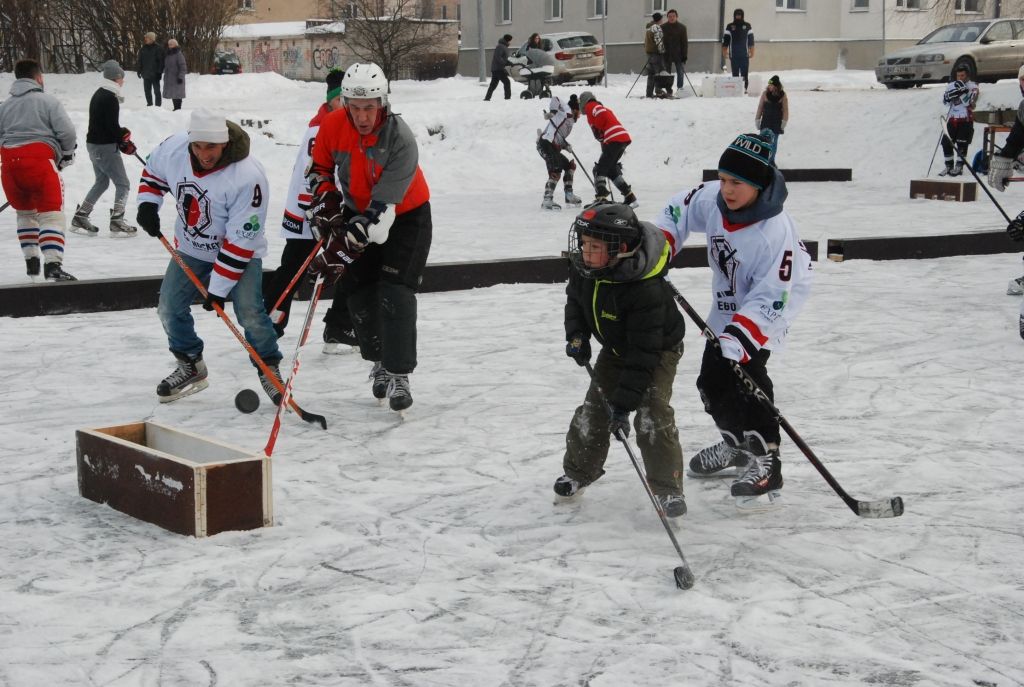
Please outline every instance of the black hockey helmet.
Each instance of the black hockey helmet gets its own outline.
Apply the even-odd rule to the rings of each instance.
[[[632,208],[627,205],[615,203],[602,203],[585,208],[574,220],[568,235],[568,250],[570,261],[578,273],[586,277],[599,277],[609,272],[623,259],[633,255],[641,242],[641,225]],[[585,236],[600,240],[606,244],[609,258],[607,263],[598,267],[589,267],[584,259],[583,248]]]

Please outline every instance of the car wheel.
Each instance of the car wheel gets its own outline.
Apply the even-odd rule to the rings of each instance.
[[[534,97],[533,96],[528,90],[526,91],[521,92],[520,97],[522,99],[531,99]]]
[[[903,89],[907,89],[920,84],[916,84],[912,82],[892,82],[890,83],[885,83],[886,88],[896,90]]]
[[[955,63],[952,71],[951,72],[951,76],[955,74],[959,69],[967,69],[970,79],[974,80],[976,76],[976,64],[972,58],[964,56],[958,59]]]
[[[604,76],[604,71],[593,79],[586,79],[587,84],[591,86],[595,86],[599,84],[603,80]]]

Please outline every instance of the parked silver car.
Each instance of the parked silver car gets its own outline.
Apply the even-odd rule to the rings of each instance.
[[[877,80],[889,88],[903,88],[929,83],[948,82],[955,68],[965,66],[976,82],[994,82],[1001,78],[1016,78],[1019,67],[1024,63],[1024,19],[997,19],[995,20],[973,21],[943,26],[932,32],[912,47],[886,54],[878,63],[875,70]]]
[[[531,63],[548,64],[555,66],[551,81],[558,84],[574,81],[585,81],[591,85],[595,85],[604,77],[605,63],[605,52],[599,41],[590,33],[582,32],[561,32],[563,33],[541,34],[541,50],[545,55],[532,55],[528,54],[539,52],[535,49],[528,51],[526,42],[516,51],[514,55],[528,57]],[[508,70],[515,80],[523,83],[527,81],[526,74],[521,74],[522,69],[521,65],[514,65]]]

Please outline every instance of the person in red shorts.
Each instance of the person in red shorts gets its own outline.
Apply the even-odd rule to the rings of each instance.
[[[27,274],[34,278],[40,274],[40,251],[43,259],[43,275],[47,281],[75,281],[74,277],[62,269],[66,218],[63,211],[63,186],[59,171],[73,162],[76,145],[76,131],[64,108],[56,98],[43,92],[43,73],[37,61],[25,59],[15,64],[15,81],[10,90],[10,98],[0,104],[0,183],[8,200],[17,213],[17,231],[26,263]]]

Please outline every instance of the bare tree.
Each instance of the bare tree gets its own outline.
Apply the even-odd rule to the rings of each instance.
[[[327,10],[332,18],[343,19],[345,23],[344,42],[359,60],[376,62],[382,69],[389,80],[399,77],[403,71],[412,70],[429,55],[443,51],[444,25],[434,22],[421,20],[423,9],[421,0],[327,0]]]

